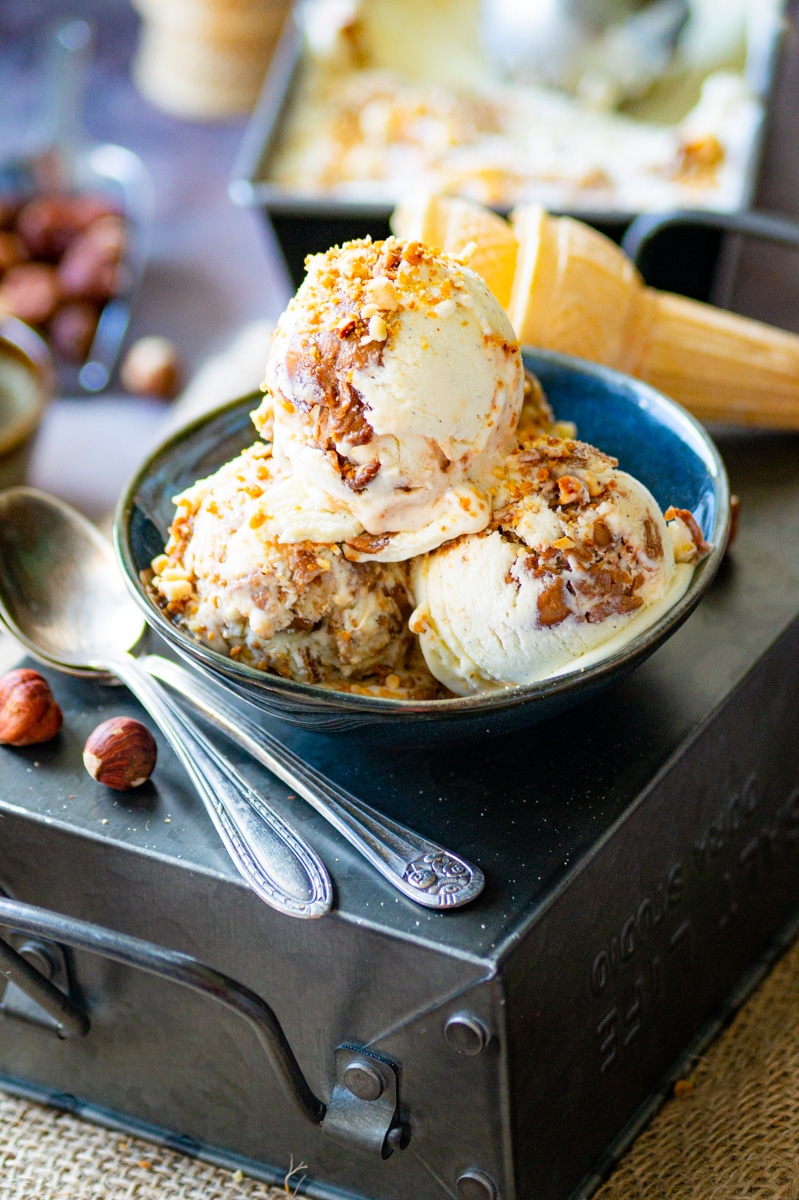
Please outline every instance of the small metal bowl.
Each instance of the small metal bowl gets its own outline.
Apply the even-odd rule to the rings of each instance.
[[[206,670],[264,712],[321,733],[365,731],[371,744],[421,742],[506,732],[538,722],[593,696],[628,673],[662,644],[690,614],[707,589],[723,557],[729,521],[729,492],[725,470],[716,448],[702,427],[685,411],[646,384],[595,364],[549,352],[526,350],[525,364],[537,375],[559,419],[575,421],[580,438],[619,458],[620,466],[644,482],[664,509],[669,504],[692,510],[713,550],[697,567],[686,593],[662,618],[604,661],[541,682],[478,695],[425,701],[408,701],[359,696],[287,680],[242,664],[213,651],[171,623],[152,602],[139,576],[162,549],[174,510],[171,497],[233,457],[254,439],[248,414],[261,396],[247,396],[202,418],[167,441],[145,462],[122,496],[114,525],[117,553],[128,583],[149,624],[192,664]]]
[[[54,378],[51,356],[43,340],[29,327],[15,318],[7,317],[0,320],[0,489],[23,483],[36,433],[47,405],[53,394]]]

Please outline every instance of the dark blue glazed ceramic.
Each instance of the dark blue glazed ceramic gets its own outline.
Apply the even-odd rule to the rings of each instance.
[[[260,400],[259,394],[245,397],[195,422],[159,447],[141,468],[121,498],[115,525],[115,545],[127,581],[149,624],[189,661],[206,670],[257,707],[276,717],[324,733],[364,731],[371,741],[409,743],[505,732],[538,722],[596,694],[637,666],[677,629],[696,606],[714,576],[723,555],[729,520],[729,496],[726,474],[716,448],[701,426],[685,411],[646,384],[595,364],[550,352],[526,350],[525,364],[537,375],[558,418],[576,422],[579,438],[618,458],[621,467],[644,482],[664,509],[669,504],[692,510],[713,550],[697,568],[685,595],[658,622],[604,661],[544,682],[474,696],[418,702],[363,697],[289,681],[240,664],[200,644],[171,623],[149,599],[138,575],[162,549],[173,513],[172,497],[197,479],[211,473],[253,441],[254,433],[248,414]]]

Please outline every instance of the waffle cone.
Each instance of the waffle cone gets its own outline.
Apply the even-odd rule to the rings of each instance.
[[[508,309],[510,318],[521,341],[615,366],[622,358],[628,327],[643,284],[631,262],[612,241],[583,223],[567,218],[553,218],[538,206],[523,206],[513,213],[513,225],[519,245],[516,270]]]
[[[799,336],[687,298],[644,287],[638,272],[617,245],[590,227],[572,219],[551,217],[538,207],[524,206],[512,215],[520,249],[508,313],[521,341],[596,361],[641,378],[679,402],[702,420],[799,429]]]
[[[678,401],[701,420],[781,428],[799,428],[799,336],[747,318],[684,297],[647,289],[649,315],[639,330],[635,361],[631,365],[631,372]]]
[[[701,420],[799,430],[799,335],[686,298],[645,287],[639,273],[618,245],[583,222],[550,216],[540,206],[524,205],[514,210],[510,225],[496,214],[476,204],[446,196],[429,195],[409,202],[395,214],[394,227],[399,236],[415,238],[456,254],[471,240],[479,245],[470,262],[504,304],[520,342],[588,359],[639,377],[678,401]]]
[[[508,308],[516,264],[517,242],[513,230],[506,220],[480,205],[460,198],[431,194],[419,194],[408,198],[395,211],[392,218],[392,229],[397,236],[409,240],[417,240],[453,255],[459,255],[471,243],[476,247],[468,260],[468,265],[480,275],[503,306]]]

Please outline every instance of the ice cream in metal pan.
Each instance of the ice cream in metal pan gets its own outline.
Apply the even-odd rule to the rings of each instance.
[[[617,37],[603,62],[588,57],[568,81],[560,75],[556,54],[540,30],[558,6],[502,2],[487,17],[492,33],[481,27],[479,0],[369,0],[310,0],[299,9],[305,49],[279,120],[254,172],[254,184],[271,206],[322,198],[339,206],[397,204],[412,185],[464,196],[505,209],[527,201],[571,212],[629,213],[690,206],[735,211],[748,203],[762,115],[763,61],[780,25],[777,3],[749,0],[721,5],[712,0],[694,0],[677,56],[650,92],[617,111],[613,105],[631,92],[644,91],[665,64],[645,63],[644,39]],[[577,97],[540,81],[508,82],[489,52],[501,28],[493,13],[508,7],[518,10],[534,29],[535,51],[525,57],[578,92]],[[513,47],[526,49],[524,32]],[[608,5],[594,5],[607,18]]]

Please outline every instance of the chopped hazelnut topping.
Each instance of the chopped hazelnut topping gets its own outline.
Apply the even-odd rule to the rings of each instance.
[[[581,471],[581,477],[586,486],[590,497],[595,498],[603,493],[605,489],[605,485],[599,482],[594,474],[591,470],[587,468]]]
[[[564,475],[558,479],[559,501],[561,505],[566,505],[577,502],[582,502],[586,495],[586,488],[582,481],[574,476]]]
[[[369,318],[368,333],[370,339],[376,341],[385,341],[388,335],[388,328],[385,319],[377,314]]]
[[[711,547],[706,541],[696,520],[690,510],[680,509],[670,506],[665,512],[664,517],[667,522],[674,522],[682,526],[686,533],[688,545],[675,544],[675,557],[678,562],[686,562],[695,561],[702,558],[710,551]]]
[[[679,145],[676,159],[673,170],[676,177],[694,178],[712,175],[723,163],[725,156],[725,149],[715,134],[709,133],[691,138],[684,138]]]
[[[348,314],[340,320],[335,330],[336,333],[340,339],[344,339],[357,328],[357,317],[353,314]]]
[[[382,310],[391,311],[397,308],[399,304],[399,297],[395,284],[388,277],[382,276],[370,281],[366,286],[365,290],[368,301]]]
[[[408,263],[413,266],[419,265],[424,259],[424,246],[419,242],[412,242],[407,243],[403,251],[403,259]]]
[[[159,579],[156,583],[157,588],[168,604],[178,603],[189,598],[192,592],[192,585],[187,579],[169,580]]]

